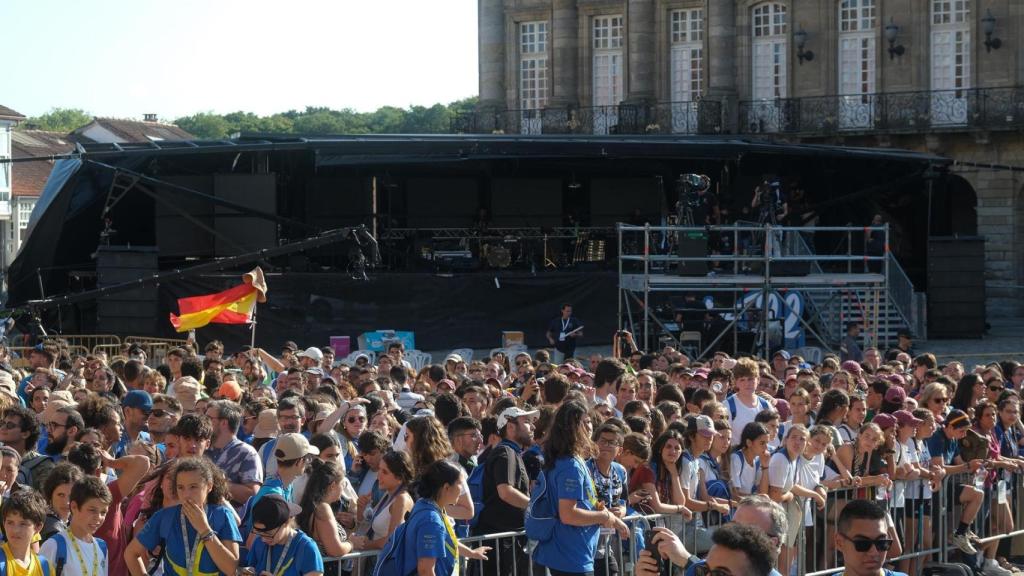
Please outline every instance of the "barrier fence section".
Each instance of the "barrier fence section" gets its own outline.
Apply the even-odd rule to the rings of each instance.
[[[836,546],[836,521],[846,503],[854,499],[873,499],[889,510],[890,536],[899,542],[890,549],[889,560],[901,573],[920,574],[925,563],[969,560],[949,540],[962,519],[969,525],[975,547],[987,558],[1010,556],[1011,539],[1023,534],[1020,494],[1024,493],[1024,475],[982,468],[980,472],[948,475],[934,488],[928,480],[895,480],[885,486],[874,485],[848,486],[829,490],[822,508],[800,497],[800,526],[795,545],[789,557],[800,576],[826,576],[843,572],[843,563]],[[631,575],[639,552],[643,545],[641,535],[654,526],[668,527],[679,536],[688,552],[703,557],[710,547],[710,534],[729,518],[714,512],[693,513],[693,519],[688,521],[675,514],[634,515],[623,518],[630,530],[629,540],[622,540],[605,530],[601,532],[594,572],[595,576]],[[459,573],[471,576],[543,576],[547,570],[533,561],[534,547],[528,542],[524,530],[460,538],[468,547],[491,546],[488,562],[463,560]],[[380,550],[353,552],[340,558],[324,558],[329,576],[349,571],[355,576],[367,576],[372,573],[373,562]],[[662,574],[680,575],[683,569],[670,563]],[[777,569],[783,574],[792,573],[781,565]]]

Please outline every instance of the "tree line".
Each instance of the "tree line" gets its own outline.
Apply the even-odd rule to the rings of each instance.
[[[223,114],[203,112],[175,119],[172,123],[201,139],[220,139],[244,132],[317,135],[342,134],[406,133],[410,134],[449,133],[452,119],[461,113],[472,111],[477,103],[476,96],[446,104],[436,104],[432,106],[411,106],[404,108],[385,106],[371,112],[360,112],[350,109],[333,110],[327,107],[306,107],[303,111],[293,110],[266,116],[241,111]],[[44,114],[27,119],[19,127],[69,133],[91,122],[93,116],[81,109],[55,108]]]

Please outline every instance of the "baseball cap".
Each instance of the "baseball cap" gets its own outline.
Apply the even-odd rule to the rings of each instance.
[[[274,452],[275,457],[279,460],[294,460],[309,455],[318,455],[320,451],[316,446],[312,446],[309,442],[302,434],[296,433],[288,433],[278,436]]]
[[[897,425],[897,419],[892,414],[882,413],[875,416],[872,420],[873,423],[879,426],[882,430],[886,430],[893,427]]]
[[[139,408],[148,413],[152,410],[152,399],[148,392],[141,390],[132,390],[126,394],[122,401],[122,407]]]
[[[920,426],[924,421],[915,417],[910,411],[904,410],[898,410],[892,414],[894,415],[900,426]]]
[[[700,368],[695,370],[693,376],[695,378],[707,378],[710,371],[705,368]]]
[[[323,353],[318,347],[312,346],[297,354],[298,357],[305,357],[310,358],[314,360],[318,363],[322,361],[323,357]]]
[[[714,424],[710,417],[706,415],[699,415],[688,420],[687,433],[697,433],[706,437],[712,437],[716,435]]]
[[[233,401],[238,401],[242,394],[242,390],[238,382],[234,380],[225,380],[218,390],[217,395]]]
[[[947,415],[945,421],[945,425],[954,427],[955,428],[964,428],[970,426],[970,419],[964,411],[957,409],[953,409]]]
[[[277,436],[279,430],[276,409],[264,409],[258,415],[257,420],[257,424],[254,430],[254,438],[273,438]]]
[[[313,368],[305,369],[305,373],[309,374],[313,374],[321,378],[321,379],[325,377],[324,371],[318,367],[311,367]]]
[[[779,350],[773,355],[773,359],[774,358],[778,356],[782,356],[787,362],[791,357],[791,355],[785,350]]]
[[[888,389],[884,398],[886,402],[901,404],[905,402],[907,397],[906,392],[901,386],[893,386]]]
[[[497,426],[498,430],[502,430],[505,427],[509,420],[524,416],[535,416],[538,414],[538,410],[528,411],[524,410],[518,407],[511,407],[502,411],[497,420]]]
[[[298,349],[298,345],[293,341],[285,341],[282,346],[282,350],[288,350],[295,353]]]
[[[447,355],[445,359],[445,363],[450,362],[457,362],[455,363],[463,362],[461,355],[454,353],[450,353],[452,354]]]
[[[851,373],[855,373],[859,374],[862,370],[860,364],[855,361],[851,360],[846,360],[841,365],[841,369]]]
[[[901,387],[905,385],[906,382],[903,376],[899,374],[889,374],[886,378],[889,382],[896,385]]]
[[[261,524],[264,531],[272,531],[283,525],[291,518],[301,513],[302,509],[297,505],[286,500],[278,494],[268,494],[259,499],[252,509],[252,516],[253,524]]]

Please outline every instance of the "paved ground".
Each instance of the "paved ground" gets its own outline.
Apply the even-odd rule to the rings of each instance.
[[[988,323],[992,326],[984,339],[938,339],[915,342],[915,349],[920,352],[928,351],[937,355],[940,362],[956,359],[960,360],[970,369],[975,364],[983,364],[1008,358],[1024,361],[1024,318],[991,318]],[[611,343],[605,346],[585,346],[577,348],[577,356],[586,357],[595,352],[604,355],[611,353]],[[441,362],[450,351],[431,351],[433,362]],[[474,350],[474,358],[478,359],[486,357],[491,349]]]

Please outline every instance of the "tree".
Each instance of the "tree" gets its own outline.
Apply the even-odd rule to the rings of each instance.
[[[212,112],[203,112],[194,115],[180,118],[174,121],[177,126],[201,139],[220,139],[227,138],[231,132],[231,126],[225,118]]]
[[[90,123],[93,119],[92,115],[80,109],[72,108],[53,108],[45,114],[36,117],[32,117],[20,124],[20,128],[25,129],[31,128],[35,129],[65,133],[69,133]]]

